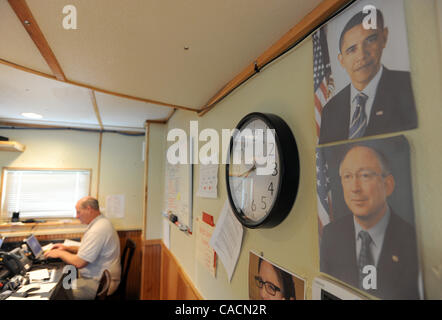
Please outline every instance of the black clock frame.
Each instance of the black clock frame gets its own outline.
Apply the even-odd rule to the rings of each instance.
[[[246,216],[241,210],[238,211],[232,198],[229,179],[230,156],[233,148],[233,143],[236,136],[235,134],[231,136],[229,152],[226,164],[226,183],[229,202],[233,212],[238,219],[245,227],[252,228],[271,228],[277,226],[287,217],[291,210],[295,201],[298,192],[300,175],[300,167],[298,150],[295,138],[290,128],[283,119],[276,115],[267,113],[254,112],[247,115],[240,121],[236,127],[238,133],[244,124],[256,118],[265,122],[269,128],[275,130],[275,142],[279,152],[280,170],[280,175],[278,193],[275,198],[273,205],[267,215],[258,221],[253,221]]]

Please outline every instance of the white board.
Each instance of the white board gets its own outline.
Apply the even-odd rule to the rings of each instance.
[[[193,193],[193,167],[192,163],[193,147],[193,140],[190,140],[190,158],[189,164],[175,164],[177,165],[170,164],[166,159],[165,184],[165,200],[164,207],[167,214],[171,213],[177,216],[180,224],[187,227],[187,231],[192,232],[192,215]]]

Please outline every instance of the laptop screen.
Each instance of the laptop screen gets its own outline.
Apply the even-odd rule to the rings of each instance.
[[[27,244],[31,250],[35,258],[38,258],[41,254],[43,251],[41,246],[39,242],[35,237],[34,235],[31,235],[26,241]]]
[[[4,238],[0,238],[0,250],[1,248],[5,238],[3,237]]]

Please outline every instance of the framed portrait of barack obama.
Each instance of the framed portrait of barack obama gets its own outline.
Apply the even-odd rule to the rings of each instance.
[[[368,140],[318,148],[316,152],[317,164],[317,193],[320,253],[320,271],[338,279],[373,296],[383,299],[423,299],[423,291],[418,254],[410,168],[409,143],[403,135],[384,139]]]
[[[406,27],[403,0],[362,0],[356,2],[314,33],[313,40],[315,120],[319,144],[327,143],[407,130],[417,128],[417,116],[411,78]]]

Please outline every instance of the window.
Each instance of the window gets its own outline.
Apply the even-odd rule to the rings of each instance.
[[[75,218],[76,214],[75,207],[76,202],[81,198],[90,194],[91,170],[85,169],[33,169],[11,168],[4,168],[2,173],[1,200],[1,216],[3,219],[10,218],[13,212],[20,212],[20,218]]]

